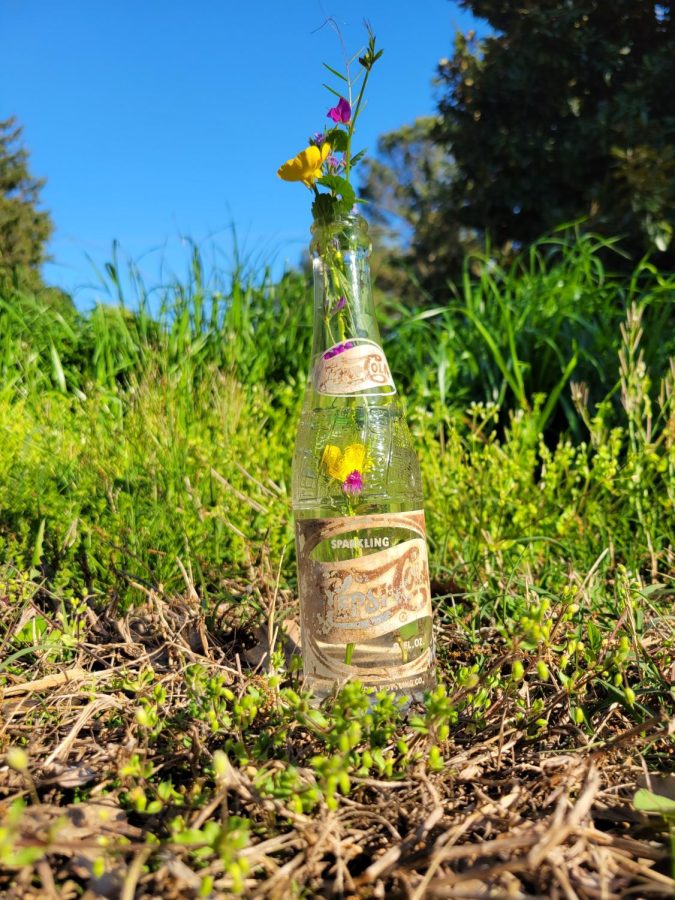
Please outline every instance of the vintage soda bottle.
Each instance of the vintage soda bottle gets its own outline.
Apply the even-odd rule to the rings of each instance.
[[[352,213],[328,224],[313,224],[311,248],[314,278],[314,325],[311,367],[294,451],[292,495],[296,534],[303,660],[305,685],[322,698],[352,679],[370,688],[383,689],[418,698],[435,684],[435,662],[427,552],[420,469],[381,342],[373,305],[369,265],[370,244],[366,220]]]

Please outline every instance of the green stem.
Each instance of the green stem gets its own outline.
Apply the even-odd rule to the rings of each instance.
[[[346,304],[345,309],[341,311],[339,323],[341,339],[344,341],[347,337],[344,319],[345,312],[349,318],[353,338],[358,337],[350,297],[350,284],[344,272],[340,270],[340,262],[333,259],[325,259],[324,300],[324,310],[328,310],[337,303],[341,296],[345,297]]]
[[[368,68],[365,73],[354,111],[351,120],[348,131],[347,147],[345,153],[345,179],[349,183],[350,170],[351,148],[351,142],[355,125],[357,120],[363,98],[365,89],[370,72]]]
[[[330,316],[325,314],[324,319],[325,326],[329,337],[329,342],[331,346],[335,343],[330,321]]]

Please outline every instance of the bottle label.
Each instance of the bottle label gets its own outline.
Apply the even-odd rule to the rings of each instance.
[[[313,387],[319,393],[325,395],[363,395],[362,391],[371,391],[378,388],[377,395],[395,394],[396,390],[384,351],[379,345],[366,339],[356,338],[331,347],[317,359],[313,372]]]
[[[430,628],[423,634],[413,624],[432,616],[424,511],[318,519],[296,520],[304,670],[307,677],[341,683],[349,678],[356,678],[370,686],[409,689],[425,683],[433,662]],[[325,561],[314,559],[312,552],[323,548],[343,556],[348,551],[351,557]],[[356,649],[352,655],[348,649],[352,644]],[[397,542],[396,533],[404,539]]]

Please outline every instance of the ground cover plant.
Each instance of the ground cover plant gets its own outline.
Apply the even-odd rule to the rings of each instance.
[[[642,262],[632,276],[613,276],[605,246],[594,239],[557,236],[542,241],[520,265],[504,271],[475,258],[442,306],[401,307],[382,298],[387,356],[405,398],[425,477],[440,685],[421,705],[406,709],[384,693],[369,701],[355,684],[318,710],[303,691],[300,675],[289,483],[291,445],[309,357],[310,311],[307,280],[293,272],[276,284],[266,275],[207,276],[195,251],[188,278],[150,293],[136,280],[136,295],[84,315],[4,285],[0,297],[0,702],[0,880],[6,896],[212,897],[219,896],[583,897],[670,896],[675,885],[671,850],[673,767],[675,421],[671,277]],[[114,297],[124,281],[114,260],[106,274]]]

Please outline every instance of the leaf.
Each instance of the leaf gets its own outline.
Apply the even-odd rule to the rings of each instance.
[[[517,399],[520,406],[525,408],[526,404],[526,398],[521,389],[521,385],[511,372],[491,331],[486,327],[481,319],[476,314],[472,308],[465,306],[462,311],[475,327],[488,347],[496,364],[500,371],[505,381],[509,386]]]
[[[672,228],[666,219],[656,223],[653,230],[654,234],[654,242],[658,250],[662,252],[665,252],[669,245],[672,238]]]
[[[343,152],[347,149],[349,141],[347,133],[341,129],[337,128],[334,128],[326,133],[325,139],[330,145],[332,150],[339,152]]]
[[[348,84],[348,81],[345,75],[332,68],[331,66],[324,62],[323,65],[327,70],[340,79]]]
[[[355,165],[365,156],[366,150],[364,149],[354,155],[351,160],[351,166]]]
[[[34,653],[38,649],[38,645],[32,645],[23,648],[11,654],[0,662],[0,672],[6,668],[9,669],[14,661],[30,653]]]
[[[355,199],[355,194],[354,190],[348,181],[343,177],[336,175],[327,175],[319,179],[318,183],[328,188],[335,193],[339,194],[342,199],[342,205],[348,206],[349,210],[353,206]]]
[[[639,790],[634,794],[633,803],[636,809],[642,812],[659,814],[665,817],[675,817],[675,800],[669,798],[652,792],[644,788]]]
[[[54,376],[61,392],[66,393],[66,380],[59,354],[52,340],[50,342],[50,352],[52,361]]]
[[[545,425],[552,414],[559,397],[564,387],[567,383],[578,362],[578,354],[575,352],[566,367],[561,377],[550,394],[544,407],[537,420],[537,428],[542,431]]]
[[[329,223],[335,220],[337,203],[336,199],[329,194],[324,193],[317,196],[313,202],[311,209],[313,218],[318,222],[323,223]]]
[[[32,559],[32,566],[35,570],[39,567],[42,558],[46,519],[42,518],[39,526],[34,545]]]
[[[593,652],[595,653],[599,652],[602,642],[602,634],[596,624],[590,619],[587,624],[587,634],[590,646]]]
[[[331,93],[340,99],[342,98],[342,95],[327,84],[323,82],[323,86]]]
[[[414,621],[403,626],[399,629],[399,634],[402,640],[406,640],[411,638],[418,634],[418,622]]]

